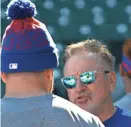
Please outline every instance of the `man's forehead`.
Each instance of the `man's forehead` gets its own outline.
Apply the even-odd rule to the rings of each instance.
[[[73,65],[79,64],[83,64],[90,65],[88,64],[100,65],[98,64],[102,61],[101,57],[95,54],[88,54],[84,55],[75,55],[73,56],[67,61],[65,65],[68,67],[69,66],[72,64]]]
[[[64,72],[69,73],[74,73],[74,71],[79,72],[79,71],[82,72],[87,71],[91,71],[98,70],[98,69],[103,67],[101,66],[100,61],[101,61],[99,57],[95,56],[91,56],[93,57],[86,55],[78,55],[80,56],[76,55],[78,56],[73,56],[67,61],[65,65]]]

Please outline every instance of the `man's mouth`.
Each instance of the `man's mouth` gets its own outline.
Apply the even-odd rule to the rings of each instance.
[[[76,99],[76,103],[81,103],[79,104],[84,103],[88,102],[88,97],[83,95],[81,96],[80,96]]]

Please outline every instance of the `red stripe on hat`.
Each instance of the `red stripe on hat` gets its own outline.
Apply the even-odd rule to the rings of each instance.
[[[15,32],[20,32],[21,31],[33,29],[34,26],[33,25],[41,26],[40,25],[40,23],[36,20],[33,18],[27,18],[25,19],[21,19],[13,20],[11,24],[10,23],[10,28]]]

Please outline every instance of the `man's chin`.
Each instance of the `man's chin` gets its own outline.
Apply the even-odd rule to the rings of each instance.
[[[95,110],[96,109],[91,106],[92,105],[86,104],[75,104],[84,110],[91,113],[95,115],[96,114]]]
[[[76,103],[76,105],[85,110],[87,110],[88,103],[87,105],[86,103],[84,104]]]

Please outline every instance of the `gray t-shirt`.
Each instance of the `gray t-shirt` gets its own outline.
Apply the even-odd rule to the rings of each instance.
[[[115,105],[119,107],[125,111],[126,111],[131,114],[131,93],[130,93],[128,94],[127,94],[124,96],[118,101],[114,103]]]
[[[62,98],[55,95],[50,94],[46,94],[42,96],[31,97],[25,98],[14,98],[4,97],[2,100],[1,104],[2,112],[1,121],[2,127],[104,127],[104,126],[99,119],[95,116],[81,109],[75,105],[69,102]]]

